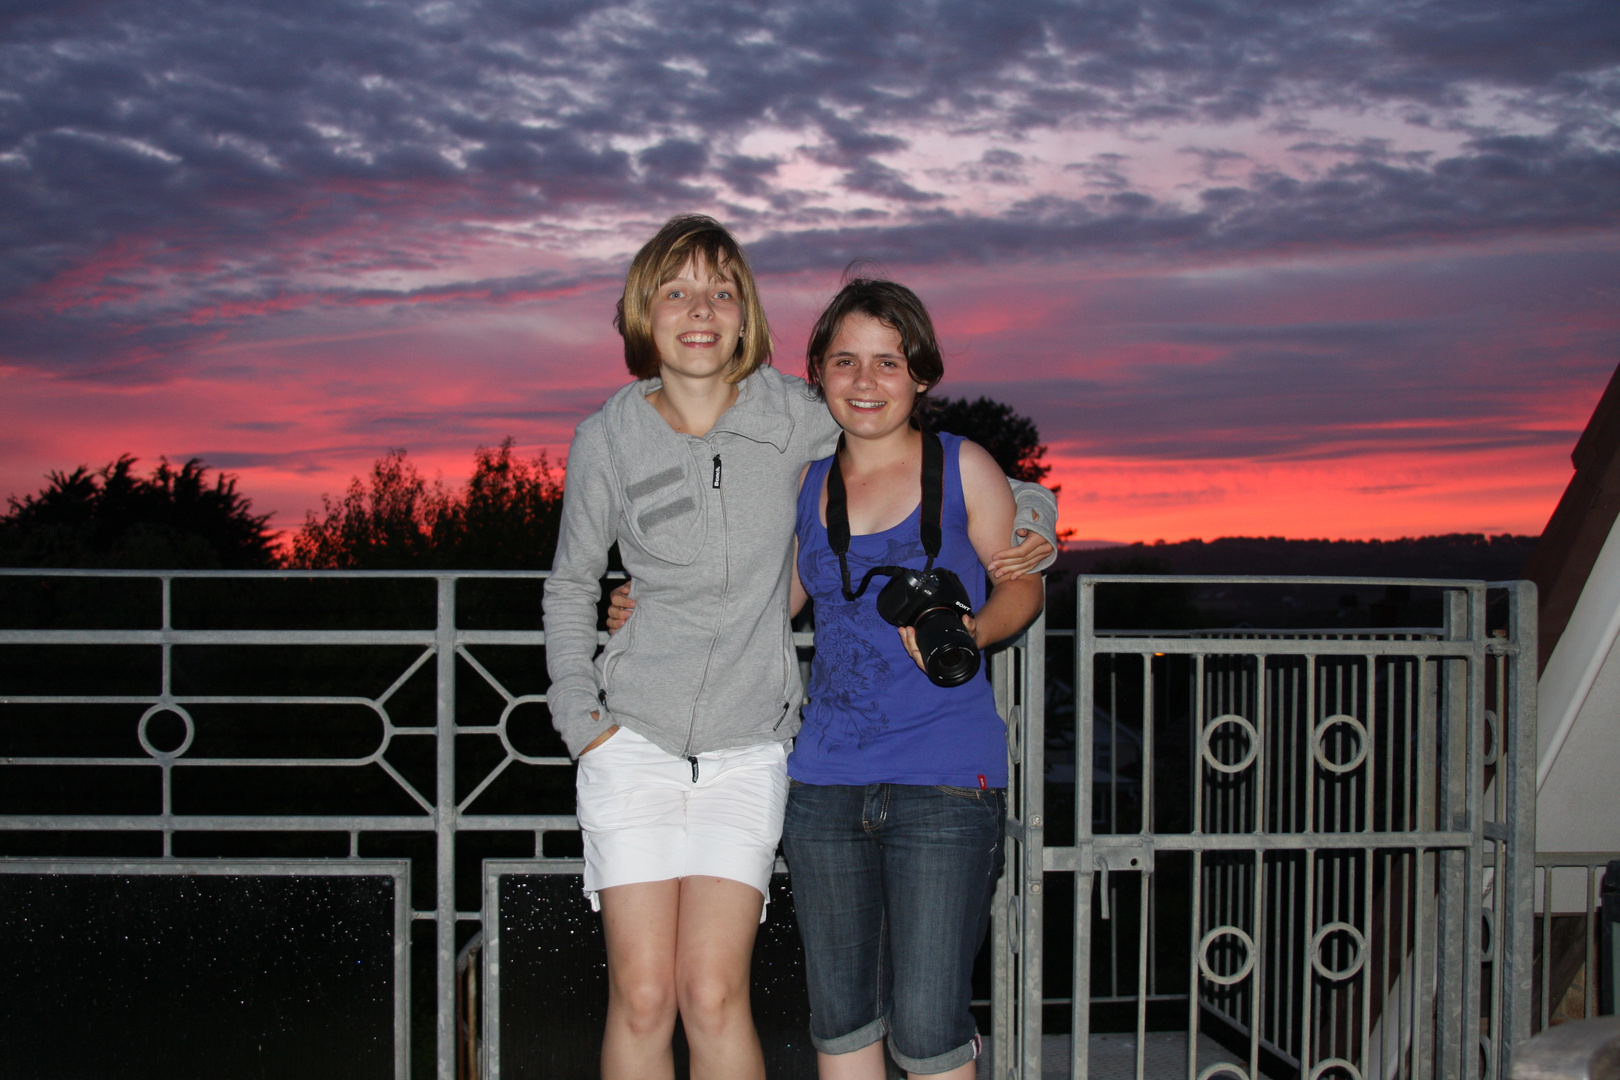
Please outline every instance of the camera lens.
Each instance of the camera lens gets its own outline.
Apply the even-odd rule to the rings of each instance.
[[[926,674],[934,684],[947,688],[961,685],[977,674],[980,664],[980,653],[972,636],[963,625],[960,613],[950,607],[939,607],[922,613],[915,622],[916,643],[923,657]]]

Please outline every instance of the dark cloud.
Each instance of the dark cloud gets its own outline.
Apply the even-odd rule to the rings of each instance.
[[[241,319],[321,304],[390,303],[390,295],[309,286],[307,278],[446,266],[472,230],[487,226],[593,231],[707,204],[728,206],[763,239],[754,250],[765,269],[828,268],[865,254],[897,263],[1155,253],[1166,258],[1613,227],[1620,209],[1620,6],[1611,1],[1287,0],[1262,6],[1228,0],[831,3],[767,5],[721,0],[662,5],[484,0],[422,5],[351,0],[121,0],[43,5],[0,1],[0,359],[73,371],[149,370]],[[1491,92],[1555,133],[1536,137],[1479,129],[1463,153],[1434,161],[1369,140],[1304,137],[1296,152],[1338,161],[1306,177],[1247,167],[1233,148],[1197,147],[1215,186],[1190,210],[1135,190],[1117,154],[1075,165],[1083,187],[1070,198],[1041,197],[983,216],[943,210],[940,190],[897,164],[918,131],[970,133],[1014,145],[1043,126],[1070,125],[1151,134],[1157,124],[1305,115],[1314,107],[1389,103],[1440,129],[1464,123],[1457,110]],[[805,158],[836,170],[837,196],[787,187],[780,157],[745,142],[762,129],[791,133]],[[962,176],[1002,186],[1025,182],[1031,156],[998,146],[962,164]],[[525,293],[519,280],[446,286],[445,293],[497,300]]]

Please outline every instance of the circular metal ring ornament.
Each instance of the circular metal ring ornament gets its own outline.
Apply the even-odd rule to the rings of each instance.
[[[1367,756],[1369,740],[1365,726],[1355,717],[1340,713],[1328,717],[1315,728],[1312,739],[1312,752],[1316,760],[1324,769],[1337,774],[1347,773],[1360,766]],[[1327,757],[1324,747],[1324,739],[1328,729],[1339,724],[1349,725],[1357,734],[1357,752],[1348,762],[1336,763]]]
[[[1223,1062],[1216,1062],[1203,1069],[1199,1074],[1197,1080],[1210,1080],[1215,1076],[1224,1074],[1233,1076],[1241,1080],[1249,1080],[1248,1075],[1242,1067],[1235,1063]]]
[[[1488,709],[1483,713],[1486,732],[1489,742],[1489,752],[1485,757],[1483,763],[1487,767],[1497,764],[1500,758],[1501,734],[1500,720],[1496,711]]]
[[[501,714],[497,725],[498,735],[505,751],[514,760],[528,764],[547,764],[557,761],[555,757],[541,757],[525,754],[515,749],[510,741],[507,729],[508,718],[518,706],[526,704],[547,704],[546,695],[530,694],[513,698],[507,702]]]
[[[1365,962],[1366,944],[1363,934],[1353,925],[1343,922],[1334,922],[1323,925],[1312,938],[1312,966],[1322,977],[1331,981],[1340,981],[1350,978],[1360,971]],[[1343,932],[1350,935],[1355,945],[1354,958],[1349,967],[1342,970],[1330,970],[1323,961],[1322,954],[1327,937],[1336,932]]]
[[[1255,966],[1256,951],[1253,939],[1241,928],[1231,925],[1224,925],[1212,929],[1201,939],[1198,950],[1198,964],[1203,975],[1213,983],[1227,986],[1235,984],[1248,976]],[[1245,948],[1245,959],[1238,971],[1230,975],[1219,975],[1213,971],[1208,961],[1208,949],[1214,941],[1222,936],[1234,936],[1242,942]]]
[[[194,721],[188,712],[182,707],[171,702],[165,703],[160,702],[147,709],[138,722],[137,735],[141,747],[152,757],[164,761],[172,760],[185,754],[192,744],[195,733]],[[173,713],[180,718],[184,727],[185,735],[180,745],[172,751],[160,751],[150,741],[147,734],[149,721],[157,715],[164,712]]]
[[[1234,774],[1242,771],[1251,765],[1257,756],[1259,740],[1256,729],[1246,718],[1234,713],[1219,715],[1201,730],[1201,757],[1213,768],[1223,773]],[[1219,761],[1212,752],[1211,739],[1216,729],[1227,724],[1234,724],[1245,732],[1248,739],[1247,753],[1237,762],[1229,764]]]
[[[1480,963],[1492,963],[1495,959],[1496,954],[1495,911],[1490,908],[1483,908],[1481,912],[1482,918],[1482,935],[1483,939]]]
[[[1332,1069],[1342,1069],[1349,1076],[1350,1080],[1362,1080],[1362,1075],[1357,1067],[1351,1062],[1342,1058],[1328,1058],[1318,1063],[1311,1071],[1309,1075],[1309,1080],[1319,1080],[1322,1075]]]

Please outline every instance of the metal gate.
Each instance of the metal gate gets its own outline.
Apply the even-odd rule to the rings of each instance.
[[[1501,1080],[1513,1042],[1530,1036],[1531,902],[1534,832],[1536,602],[1533,584],[1364,579],[1132,577],[1081,577],[1076,631],[1045,631],[1048,650],[1012,650],[1001,660],[1014,771],[1009,797],[1009,868],[994,911],[993,1077],[1037,1078],[1046,1075],[1320,1080]],[[1295,631],[1097,630],[1098,590],[1127,586],[1205,591],[1392,588],[1431,595],[1432,626]],[[1072,782],[1043,758],[1052,748],[1072,747]],[[1070,809],[1045,805],[1055,793],[1074,800]],[[1107,1046],[1109,1061],[1092,1060],[1093,1048]],[[1094,1016],[1114,1034],[1094,1034]]]
[[[1032,629],[990,665],[1011,748],[1007,871],[993,911],[990,1071],[997,1078],[1057,1075],[1320,1080],[1502,1080],[1513,1041],[1529,1036],[1535,733],[1535,588],[1474,582],[1110,576],[1079,581],[1077,630]],[[0,570],[0,768],[57,776],[69,798],[31,809],[0,810],[0,834],[38,854],[0,859],[5,875],[229,875],[383,882],[391,897],[394,1075],[457,1076],[458,1023],[456,959],[486,916],[482,867],[513,859],[556,869],[567,854],[549,841],[574,832],[567,760],[548,731],[539,618],[540,573],[190,573]],[[1124,585],[1238,589],[1387,586],[1433,592],[1438,616],[1426,628],[1316,632],[1097,630],[1097,592]],[[1092,1056],[1094,1027],[1130,1045],[1132,1066],[1117,1069]],[[262,789],[266,804],[250,810],[216,797],[245,775]],[[300,718],[316,714],[361,733],[335,749]],[[110,740],[94,752],[52,740],[86,723]],[[1168,1029],[1184,1051],[1167,1072],[1149,1036]],[[253,837],[280,837],[295,852],[253,858]],[[432,1006],[412,1031],[408,972]],[[118,857],[87,852],[74,838],[114,838]],[[110,797],[119,776],[143,777],[128,799]],[[252,746],[219,739],[221,731],[264,735]],[[326,671],[322,688],[296,682],[314,667]],[[367,674],[357,681],[337,672],[349,660]]]

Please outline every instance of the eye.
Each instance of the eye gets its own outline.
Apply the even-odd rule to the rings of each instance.
[[[715,299],[724,300],[729,300],[733,299],[732,293],[728,290],[718,290],[714,295]]]
[[[666,293],[666,297],[670,299],[684,299],[686,294],[685,294],[684,290],[678,289],[671,289]]]

